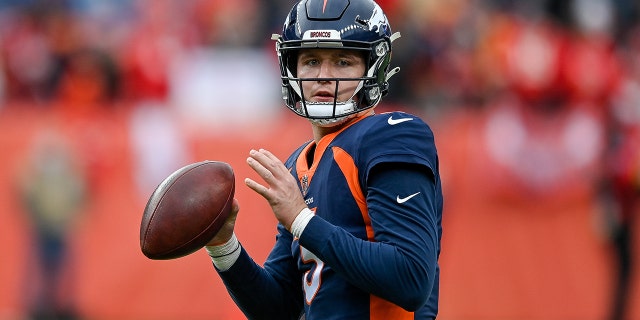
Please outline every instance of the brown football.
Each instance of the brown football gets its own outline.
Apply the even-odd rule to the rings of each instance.
[[[150,259],[158,260],[175,259],[192,253],[204,247],[219,230],[231,212],[235,189],[235,179],[232,167],[224,162],[208,160],[187,165],[177,170],[162,181],[151,195],[144,210],[140,231],[140,244],[143,254]]]

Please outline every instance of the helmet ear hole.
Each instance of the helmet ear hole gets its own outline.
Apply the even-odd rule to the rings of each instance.
[[[380,42],[375,48],[375,52],[377,57],[381,57],[385,55],[389,52],[389,45],[385,42]]]
[[[368,91],[369,99],[370,101],[374,101],[380,98],[381,92],[379,87],[374,87],[369,90]]]

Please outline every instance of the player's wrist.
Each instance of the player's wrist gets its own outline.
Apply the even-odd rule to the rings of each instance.
[[[290,231],[295,237],[299,238],[309,222],[314,215],[313,211],[306,207],[304,207],[296,217],[292,223]]]
[[[238,258],[241,252],[241,246],[237,238],[234,233],[230,239],[225,243],[221,245],[211,246],[205,246],[205,249],[209,255],[215,267],[221,271],[225,271],[229,269],[235,262]]]
[[[238,249],[240,245],[235,233],[233,233],[229,240],[223,244],[217,245],[209,245],[205,246],[205,249],[210,256],[214,258],[224,256],[229,254]]]

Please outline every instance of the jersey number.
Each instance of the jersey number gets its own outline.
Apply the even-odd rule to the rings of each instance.
[[[302,279],[305,296],[306,303],[310,305],[313,299],[317,293],[320,287],[321,283],[321,273],[324,266],[324,262],[317,257],[312,253],[303,247],[301,245],[301,258],[304,264],[310,263],[314,264],[309,271],[305,272]]]

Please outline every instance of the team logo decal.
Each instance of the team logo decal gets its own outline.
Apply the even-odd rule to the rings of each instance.
[[[303,197],[306,197],[309,187],[309,180],[308,175],[305,174],[301,179],[300,184],[301,182],[301,190]]]
[[[304,32],[302,39],[305,40],[340,40],[341,38],[340,34],[338,31],[334,30],[308,30]]]

